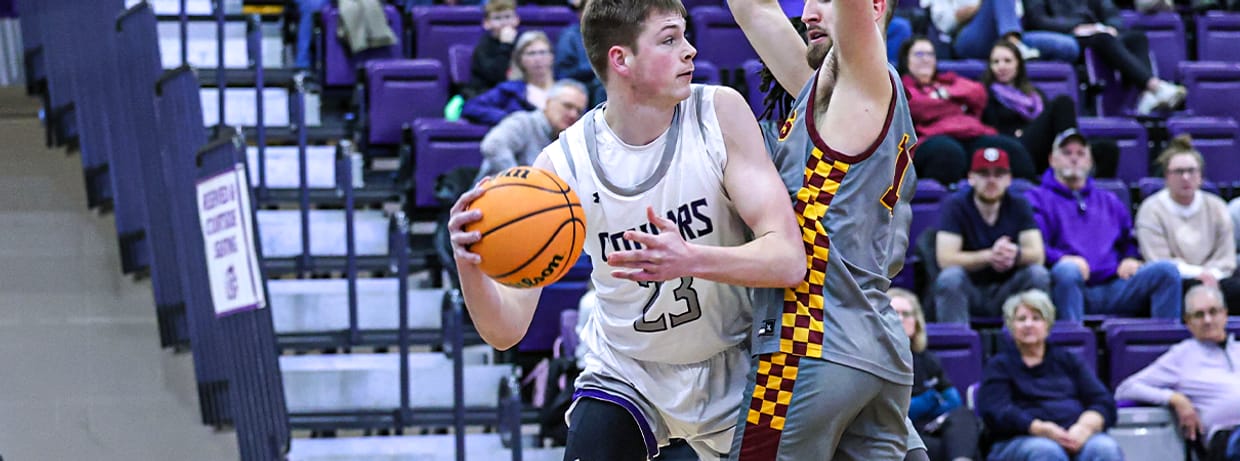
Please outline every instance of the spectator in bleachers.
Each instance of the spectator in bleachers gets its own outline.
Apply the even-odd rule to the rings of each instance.
[[[1001,40],[1014,45],[1026,59],[1042,58],[1072,62],[1078,57],[1079,50],[1075,42],[1061,40],[1053,34],[1039,31],[1025,32],[1021,24],[1022,5],[1021,0],[922,0],[921,5],[928,8],[933,22],[938,31],[952,36],[951,48],[957,59],[986,59],[991,44]]]
[[[1104,432],[1116,421],[1116,402],[1088,366],[1071,351],[1046,344],[1056,309],[1044,292],[1031,290],[1008,297],[1003,306],[1005,323],[1015,347],[1003,348],[986,363],[981,387],[977,393],[977,404],[986,427],[994,441],[987,460],[993,461],[1040,460],[1123,460],[1123,455],[1116,441]]]
[[[908,416],[927,447],[927,453],[931,461],[958,461],[976,459],[980,425],[970,409],[962,405],[962,398],[944,371],[940,362],[935,354],[927,350],[927,338],[924,314],[915,294],[902,288],[890,288],[888,292],[892,307],[900,314],[904,331],[908,335],[913,354],[914,381]]]
[[[1236,276],[1236,249],[1234,239],[1234,227],[1225,202],[1216,195],[1202,191],[1204,159],[1193,147],[1191,137],[1185,133],[1173,139],[1170,146],[1156,159],[1164,172],[1165,188],[1142,201],[1138,211],[1135,224],[1137,238],[1142,256],[1148,261],[1170,261],[1176,265],[1180,276],[1188,286],[1200,283],[1218,287],[1225,295],[1228,306],[1240,304],[1240,277]]]
[[[899,51],[903,44],[913,36],[913,29],[911,21],[909,19],[897,15],[892,17],[891,21],[888,25],[886,35],[887,40],[886,44],[888,61],[891,65],[896,66],[899,60]]]
[[[473,51],[470,70],[471,80],[461,91],[466,99],[470,99],[493,88],[509,79],[509,73],[515,42],[518,37],[517,27],[520,23],[515,0],[490,0],[485,5],[482,26],[487,33],[481,36]]]
[[[915,170],[919,178],[932,178],[945,185],[951,185],[963,178],[969,167],[969,153],[985,147],[996,147],[1009,153],[1013,176],[1030,179],[1036,178],[1032,161],[1022,145],[1013,137],[998,135],[995,129],[984,124],[980,118],[987,101],[986,89],[979,83],[951,72],[936,72],[937,59],[933,45],[925,36],[911,38],[902,46],[898,68],[908,96],[909,109],[918,138],[917,154],[914,158]]]
[[[1185,297],[1184,321],[1193,336],[1173,346],[1150,365],[1124,380],[1116,390],[1116,399],[1134,400],[1157,405],[1168,405],[1175,412],[1184,437],[1198,449],[1204,449],[1209,454],[1198,453],[1203,461],[1240,461],[1240,431],[1235,430],[1240,423],[1240,374],[1236,368],[1240,361],[1240,344],[1226,331],[1227,309],[1222,294],[1217,288],[1200,285],[1190,289]]]
[[[509,115],[487,133],[481,142],[480,147],[483,159],[478,176],[478,180],[486,176],[493,176],[511,167],[518,166],[529,166],[541,151],[558,137],[559,133],[577,121],[586,109],[587,97],[585,86],[575,80],[563,79],[555,83],[548,92],[548,99],[544,110],[519,111]]]
[[[1143,115],[1157,109],[1172,109],[1182,102],[1186,94],[1184,87],[1164,81],[1154,76],[1149,56],[1148,41],[1143,31],[1126,29],[1112,0],[1024,0],[1026,9],[1024,19],[1027,29],[1054,32],[1075,38],[1081,47],[1092,49],[1105,62],[1120,73],[1128,84],[1144,89],[1135,111]]]
[[[586,85],[590,99],[589,103],[591,107],[606,100],[606,91],[594,72],[587,55],[578,22],[568,25],[560,32],[555,49],[555,56],[554,73],[556,79],[573,79]],[[579,18],[589,0],[569,0],[570,5],[574,8]]]
[[[987,88],[989,98],[982,115],[982,122],[993,127],[1001,134],[1017,138],[1027,148],[1037,172],[1044,172],[1048,167],[1048,160],[1052,150],[1051,142],[1056,134],[1078,126],[1074,100],[1064,94],[1049,100],[1029,79],[1025,61],[1018,47],[1007,41],[998,41],[991,48],[988,66],[982,77],[982,82]],[[1119,148],[1113,140],[1092,140],[1091,149],[1098,166],[1098,177],[1113,177],[1118,166]]]
[[[554,59],[548,37],[541,31],[528,31],[522,33],[513,52],[510,73],[514,77],[467,101],[462,108],[462,117],[474,123],[492,126],[497,125],[503,118],[512,113],[525,110],[539,110],[545,108],[549,91],[554,82],[552,67]]]
[[[1176,12],[1176,6],[1172,3],[1177,3],[1196,12],[1203,12],[1209,10],[1223,8],[1228,1],[1226,0],[1178,0],[1174,2],[1171,0],[1136,0],[1132,5],[1135,10],[1144,14],[1154,14],[1162,12]]]
[[[327,0],[296,0],[299,21],[297,27],[296,38],[295,67],[303,69],[308,69],[312,66],[311,43],[313,36],[314,18],[314,14],[320,10],[327,2]]]
[[[1132,234],[1132,222],[1128,208],[1111,192],[1097,188],[1090,176],[1092,161],[1088,140],[1073,128],[1056,138],[1050,161],[1051,168],[1043,175],[1041,186],[1026,193],[1044,239],[1047,263],[1051,266],[1052,296],[1063,320],[1081,323],[1085,314],[1149,314],[1153,317],[1174,320],[1180,317],[1181,286],[1175,264],[1165,261],[1142,264]]]
[[[983,148],[974,153],[968,180],[970,186],[950,196],[943,203],[936,239],[936,259],[942,269],[935,282],[934,296],[938,322],[968,324],[971,315],[993,317],[1001,316],[1002,301],[1012,294],[1032,289],[1050,290],[1050,275],[1043,265],[1044,253],[1041,233],[1036,224],[1028,202],[1023,197],[1007,193],[1012,179],[1007,152],[994,148]]]
[[[1234,240],[1238,252],[1236,256],[1237,266],[1240,269],[1240,197],[1232,199],[1229,203],[1228,208],[1232,220],[1234,236]],[[1229,309],[1230,315],[1240,316],[1240,305],[1234,304],[1229,304]]]

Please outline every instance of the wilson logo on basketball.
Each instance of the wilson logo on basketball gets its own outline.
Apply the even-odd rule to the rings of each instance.
[[[517,288],[528,288],[540,285],[549,277],[554,274],[561,264],[564,259],[564,257],[560,255],[554,255],[548,265],[541,271],[539,275],[533,278],[522,278],[519,282],[509,285]]]
[[[788,137],[796,120],[796,112],[794,111],[785,121],[780,128],[778,140],[783,142]]]

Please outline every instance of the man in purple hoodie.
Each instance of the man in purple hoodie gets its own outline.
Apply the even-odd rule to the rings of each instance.
[[[1087,139],[1074,129],[1067,129],[1056,138],[1050,160],[1050,167],[1044,175],[1041,186],[1028,192],[1027,197],[1034,211],[1035,220],[1044,235],[1046,260],[1051,267],[1052,297],[1062,320],[1081,322],[1085,314],[1144,315],[1171,320],[1180,319],[1182,290],[1175,265],[1166,261],[1144,264],[1140,261],[1138,249],[1132,236],[1132,220],[1128,208],[1110,192],[1096,188],[1090,174],[1093,164]]]

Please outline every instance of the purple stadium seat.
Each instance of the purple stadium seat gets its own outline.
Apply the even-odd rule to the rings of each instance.
[[[927,350],[934,352],[942,364],[944,371],[957,389],[963,396],[968,386],[981,381],[982,375],[983,356],[980,337],[977,332],[956,324],[945,324],[927,323]]]
[[[458,86],[468,83],[471,77],[472,57],[474,46],[473,44],[454,44],[449,49],[447,62],[449,79],[452,84]]]
[[[1205,172],[1205,179],[1222,183],[1230,183],[1240,179],[1240,128],[1235,119],[1210,117],[1173,117],[1167,121],[1168,136],[1174,137],[1182,133],[1189,133],[1193,138],[1193,145],[1202,154],[1208,167]]]
[[[429,118],[440,116],[447,100],[448,88],[445,72],[440,62],[429,60],[392,59],[371,61],[365,64],[367,80],[366,85],[369,128],[369,144],[374,145],[393,145],[401,143],[401,128],[417,118]]]
[[[1078,113],[1081,113],[1081,104],[1079,96],[1079,88],[1075,71],[1070,64],[1061,62],[1032,61],[1027,64],[1027,74],[1034,86],[1043,92],[1048,100],[1064,94],[1072,99]]]
[[[935,180],[929,179],[918,179],[916,186],[916,192],[912,199],[912,203],[937,203],[943,199],[949,192],[946,187]]]
[[[1212,11],[1197,17],[1197,61],[1219,61],[1240,62],[1240,47],[1236,46],[1237,40],[1240,40],[1240,14],[1220,11]]]
[[[481,164],[482,157],[478,146],[488,130],[488,127],[459,122],[448,122],[442,119],[414,119],[413,130],[415,134],[414,159],[415,164],[414,177],[415,191],[414,206],[419,207],[436,207],[440,205],[434,194],[435,181],[438,176],[454,168],[465,166],[475,167]]]
[[[553,51],[560,32],[567,26],[579,22],[576,14],[566,6],[549,6],[527,5],[516,8],[520,19],[519,31],[524,32],[530,30],[541,30],[549,37]]]
[[[1140,123],[1130,118],[1108,117],[1083,117],[1078,120],[1080,132],[1090,138],[1094,137],[1112,139],[1116,141],[1120,149],[1120,158],[1117,177],[1127,182],[1134,182],[1149,175],[1150,156],[1148,150],[1148,135],[1146,130]]]
[[[418,6],[411,9],[411,15],[414,32],[414,58],[425,59],[432,59],[442,62],[447,62],[449,58],[449,50],[453,45],[462,44],[474,47],[485,32],[481,25],[484,17],[483,10],[477,6]]]
[[[683,3],[687,11],[691,11],[696,8],[701,7],[722,7],[726,8],[725,0],[686,0],[681,3]]]
[[[1176,323],[1154,322],[1129,323],[1124,322],[1108,322],[1105,328],[1106,346],[1109,353],[1109,384],[1113,391],[1124,379],[1151,363],[1173,345],[1191,336],[1184,326]]]
[[[589,280],[593,268],[589,255],[583,252],[575,264],[561,280],[562,281],[585,281]]]
[[[1163,79],[1174,81],[1177,77],[1177,66],[1182,62],[1187,60],[1187,49],[1184,24],[1179,15],[1175,13],[1169,12],[1147,15],[1142,15],[1130,10],[1123,10],[1120,17],[1129,28],[1143,31],[1148,38],[1150,55],[1156,75]]]
[[[1231,63],[1223,62],[1185,62],[1180,64],[1179,70],[1183,83],[1188,91],[1185,103],[1188,114],[1199,116],[1228,117],[1240,119],[1240,106],[1236,105],[1240,98],[1240,62]]]
[[[911,246],[915,243],[920,234],[931,228],[936,228],[939,220],[940,202],[928,202],[924,203],[914,203],[911,205],[912,211],[912,219],[909,232],[909,240]]]
[[[752,59],[744,62],[742,66],[746,83],[746,98],[756,118],[762,114],[764,108],[764,102],[765,94],[761,90],[761,71],[764,66],[760,60]]]
[[[560,316],[560,326],[561,356],[565,356],[569,357],[574,356],[580,341],[579,337],[576,332],[576,327],[579,317],[579,310],[575,308],[561,311]]]
[[[757,55],[733,18],[730,11],[717,6],[713,7],[708,6],[696,8],[690,11],[690,19],[693,37],[693,43],[698,52],[697,58],[712,62],[721,69],[732,70],[741,68],[746,60],[757,59]]]
[[[979,60],[973,60],[941,60],[937,62],[937,72],[944,72],[950,71],[970,79],[979,81],[986,68],[986,62]]]
[[[567,310],[576,310],[581,298],[588,290],[588,282],[566,282],[560,281],[543,288],[534,316],[524,337],[518,344],[517,349],[523,352],[547,352],[551,351],[556,338],[560,336],[563,326],[561,313]]]
[[[1165,184],[1164,178],[1160,177],[1148,177],[1146,178],[1141,178],[1137,183],[1140,195],[1140,200],[1144,200],[1153,194],[1164,188]],[[1202,183],[1202,190],[1217,195],[1221,195],[1219,187],[1216,183],[1207,180]]]
[[[388,47],[366,50],[356,54],[350,53],[337,37],[339,17],[337,9],[328,2],[321,11],[323,26],[322,48],[323,54],[323,85],[328,86],[350,86],[356,83],[357,68],[370,60],[397,58],[401,57],[401,47],[399,43]],[[386,5],[385,12],[389,25],[399,41],[403,35],[403,28],[400,15],[394,6]]]
[[[694,60],[694,71],[692,78],[692,83],[717,85],[721,84],[720,71],[712,62],[700,59]]]
[[[1125,85],[1119,72],[1108,65],[1090,48],[1085,48],[1083,52],[1086,71],[1090,83],[1101,87],[1101,91],[1094,97],[1094,106],[1098,116],[1127,116],[1132,115],[1141,92],[1140,88]]]
[[[1091,370],[1097,371],[1097,353],[1096,338],[1093,330],[1078,324],[1063,322],[1054,324],[1047,340],[1048,344],[1071,350],[1085,361]]]
[[[1010,192],[1017,195],[1022,195],[1032,189],[1038,186],[1032,182],[1023,178],[1013,178],[1009,190]]]
[[[1132,207],[1131,195],[1127,185],[1124,180],[1113,178],[1094,178],[1094,184],[1098,189],[1110,192],[1116,195],[1131,213]]]

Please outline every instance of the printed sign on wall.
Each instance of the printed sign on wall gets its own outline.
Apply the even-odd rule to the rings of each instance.
[[[260,270],[254,244],[253,227],[248,187],[243,164],[238,164],[234,169],[201,181],[197,184],[197,195],[201,229],[205,248],[212,299],[217,317],[265,307],[265,301]]]

